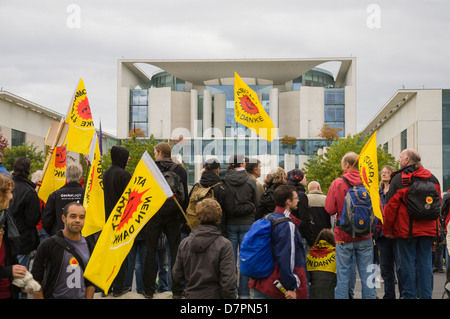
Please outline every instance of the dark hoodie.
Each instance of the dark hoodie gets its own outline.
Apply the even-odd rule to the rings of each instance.
[[[111,149],[111,154],[112,166],[103,173],[104,196],[105,206],[105,210],[106,220],[108,219],[110,214],[123,193],[131,178],[131,174],[125,170],[129,157],[129,152],[126,148],[119,146],[113,146]]]
[[[216,174],[214,172],[205,170],[202,174],[199,183],[201,185],[204,187],[209,187],[218,184],[213,189],[214,193],[214,197],[220,205],[222,209],[222,220],[219,226],[224,234],[226,230],[225,225],[226,221],[229,216],[241,216],[250,215],[255,212],[255,207],[252,203],[239,204],[238,205],[234,199],[234,196],[229,187],[223,180],[221,184],[221,178]],[[191,193],[195,186],[195,184],[191,191]],[[189,193],[189,198],[191,195]]]
[[[230,188],[236,202],[238,204],[252,203],[257,207],[259,206],[259,202],[258,193],[256,185],[256,181],[250,177],[244,169],[228,169],[224,179],[227,184]],[[234,216],[230,215],[229,218],[227,216],[227,224],[232,225],[251,225],[255,220],[255,214],[253,213],[248,215],[242,216]]]
[[[192,230],[191,234],[180,243],[178,250],[176,261],[172,270],[173,281],[179,281],[186,280],[186,299],[235,299],[236,271],[233,249],[230,241],[221,235],[219,228],[214,225],[202,224]]]

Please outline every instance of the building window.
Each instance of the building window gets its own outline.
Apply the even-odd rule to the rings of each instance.
[[[24,132],[12,129],[11,132],[11,146],[16,146],[14,147],[20,146],[26,142],[26,133]]]
[[[406,129],[401,132],[401,151],[402,151],[407,148],[407,131]]]
[[[343,129],[339,132],[339,137],[345,137],[345,90],[342,88],[326,88],[324,94],[325,92],[324,111],[325,109],[324,119],[324,123],[333,128],[339,128]]]
[[[146,90],[135,89],[130,91],[130,102],[129,131],[139,129],[148,137],[148,91]]]

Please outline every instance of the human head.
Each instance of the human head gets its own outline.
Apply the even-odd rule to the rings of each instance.
[[[171,148],[169,144],[165,142],[161,142],[154,146],[155,159],[159,160],[160,159],[167,158],[171,158]]]
[[[335,246],[335,237],[334,233],[331,229],[327,228],[323,228],[319,233],[315,241],[314,245],[317,245],[321,239],[322,240],[323,240],[334,246]]]
[[[240,154],[235,154],[229,157],[229,164],[228,169],[233,169],[241,167],[245,167],[245,159],[244,155]]]
[[[9,207],[9,203],[12,198],[12,191],[14,188],[14,181],[9,177],[4,174],[0,174],[0,210],[5,209]]]
[[[344,172],[346,171],[353,170],[357,170],[359,169],[358,160],[358,154],[357,154],[354,152],[347,152],[343,157],[341,161],[341,167]]]
[[[222,214],[222,210],[220,204],[215,200],[210,198],[206,198],[198,203],[195,208],[198,218],[201,224],[215,224],[220,223]]]
[[[76,202],[73,202],[66,204],[63,210],[62,219],[65,226],[63,230],[72,234],[76,234],[80,233],[84,225],[86,211],[82,204]]]
[[[287,211],[292,211],[296,209],[298,204],[298,195],[296,192],[294,187],[289,185],[280,185],[275,189],[274,194],[274,201],[276,206],[284,207]]]
[[[112,163],[124,169],[128,163],[129,159],[130,159],[129,155],[129,151],[125,147],[114,145],[111,149],[110,153],[111,155],[111,159]]]
[[[216,158],[209,158],[209,159],[205,161],[204,167],[206,171],[210,171],[216,173],[218,176],[220,168],[220,163],[218,159]]]
[[[74,163],[67,165],[65,174],[67,182],[79,182],[81,177],[83,173],[83,170],[81,165],[77,163]]]
[[[391,174],[395,172],[395,168],[391,166],[387,165],[386,165],[384,166],[383,166],[380,172],[380,179],[381,179],[380,183],[380,187],[385,183],[389,183],[391,178]]]
[[[22,177],[26,179],[27,179],[31,172],[31,160],[25,156],[21,156],[16,159],[13,165],[13,171],[12,176]]]
[[[319,182],[315,181],[311,181],[308,185],[308,192],[315,190],[321,190],[321,186],[320,186]]]
[[[258,178],[261,176],[261,161],[257,159],[250,159],[246,157],[245,159],[246,161],[246,166],[245,164],[246,171],[250,174],[254,175],[257,179]]]
[[[406,149],[401,152],[399,157],[398,160],[400,169],[410,165],[415,165],[415,169],[417,169],[421,167],[421,159],[420,155],[416,150],[412,149]]]
[[[279,167],[272,169],[266,177],[264,181],[264,184],[266,188],[273,184],[286,184],[287,180],[287,175],[284,169],[280,167]]]
[[[287,182],[291,184],[298,184],[300,183],[306,186],[306,175],[299,169],[293,169],[287,173]]]

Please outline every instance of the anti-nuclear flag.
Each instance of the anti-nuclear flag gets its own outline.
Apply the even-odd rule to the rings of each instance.
[[[85,193],[83,201],[83,205],[86,211],[84,226],[82,232],[83,236],[86,237],[102,230],[105,224],[105,209],[104,202],[103,179],[103,170],[101,164],[102,163],[101,158],[99,144],[96,132],[93,138],[91,150],[89,157],[90,166],[89,173],[87,180]]]
[[[66,145],[64,144],[60,147],[56,147],[54,150],[50,149],[50,150],[47,156],[51,156],[48,166],[42,179],[42,183],[39,188],[38,192],[38,196],[43,202],[47,202],[49,195],[60,188],[65,185],[66,181],[65,173],[66,169]]]
[[[137,235],[168,198],[173,196],[172,191],[158,168],[147,152],[145,152],[137,166],[131,179],[124,192],[111,213],[104,227],[95,247],[84,274],[87,279],[96,285],[107,293],[113,281],[120,269],[123,261],[127,256],[132,246]]]
[[[377,153],[376,130],[366,144],[360,153],[359,158],[359,170],[361,178],[365,187],[368,191],[370,195],[375,216],[383,222],[383,218],[380,206],[379,187],[378,189],[379,184],[378,165]]]
[[[90,146],[95,130],[94,123],[92,117],[90,106],[83,80],[81,78],[72,99],[72,104],[68,111],[66,118],[66,122],[69,124],[69,128],[67,136],[68,141],[67,144],[67,150],[84,154],[89,154],[90,150]]]
[[[256,93],[241,79],[239,75],[235,71],[235,83],[234,87],[235,99],[235,120],[250,129],[263,138],[270,142],[273,140],[275,133],[274,125],[268,114],[264,109],[259,100]]]

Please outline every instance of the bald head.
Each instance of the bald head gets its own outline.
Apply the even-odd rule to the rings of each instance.
[[[400,154],[399,159],[398,157],[399,167],[403,168],[407,166],[414,165],[416,169],[422,166],[421,163],[421,159],[420,155],[416,150],[412,149],[404,149]]]
[[[321,190],[320,184],[316,181],[313,181],[308,184],[308,190],[309,192],[315,190]]]

